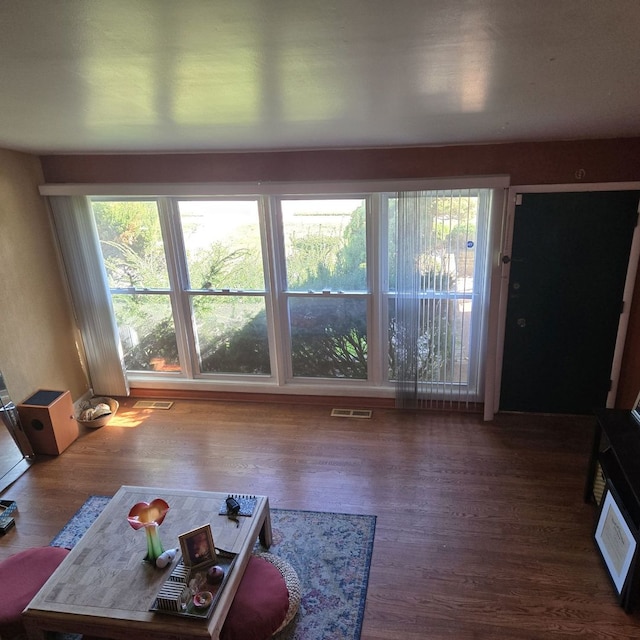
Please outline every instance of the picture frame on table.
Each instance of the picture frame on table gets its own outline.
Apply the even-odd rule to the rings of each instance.
[[[628,515],[622,507],[616,492],[611,482],[607,481],[601,504],[594,536],[596,543],[616,591],[618,601],[626,607],[626,592],[631,581],[638,553],[638,534]]]
[[[179,540],[183,557],[183,564],[192,569],[196,569],[217,563],[217,557],[211,527],[207,524],[180,535]]]

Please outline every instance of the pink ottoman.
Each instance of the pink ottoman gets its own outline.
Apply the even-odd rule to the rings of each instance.
[[[250,559],[231,606],[220,634],[220,640],[266,640],[290,623],[297,612],[300,602],[300,586],[298,576],[290,565],[273,554],[262,552],[253,555]]]
[[[10,639],[25,632],[21,618],[21,613],[70,551],[66,549],[57,547],[42,547],[25,550],[10,557],[0,563],[0,637]]]

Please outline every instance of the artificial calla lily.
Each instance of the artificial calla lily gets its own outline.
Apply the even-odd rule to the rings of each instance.
[[[169,509],[167,502],[159,498],[155,498],[151,503],[143,502],[135,504],[131,509],[127,518],[129,523],[133,529],[138,530],[144,528],[147,540],[147,554],[144,560],[155,565],[158,557],[164,553],[164,549],[157,532],[158,527],[163,521]]]
[[[153,524],[161,525],[169,509],[168,503],[162,499],[156,497],[151,503],[143,502],[135,504],[131,509],[127,518],[130,525],[136,530],[149,526]]]

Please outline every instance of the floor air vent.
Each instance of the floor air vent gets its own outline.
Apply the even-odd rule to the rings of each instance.
[[[134,404],[134,408],[149,409],[156,409],[167,410],[171,408],[174,402],[171,401],[138,401]]]
[[[331,417],[341,417],[354,418],[367,419],[372,417],[372,410],[360,409],[347,409],[333,408],[331,412]]]

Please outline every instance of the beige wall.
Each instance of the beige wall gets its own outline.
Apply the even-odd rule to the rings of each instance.
[[[0,366],[12,400],[17,404],[39,389],[70,390],[74,401],[78,399],[88,390],[89,384],[81,362],[74,320],[62,277],[46,206],[38,191],[38,185],[43,182],[40,160],[34,156],[0,149]]]

